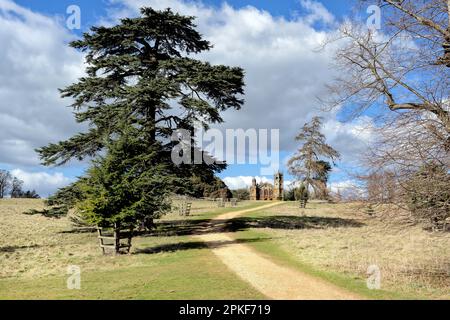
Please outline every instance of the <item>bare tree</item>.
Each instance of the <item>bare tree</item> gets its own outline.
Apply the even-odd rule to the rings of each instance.
[[[16,177],[15,176],[12,180],[11,187],[11,198],[20,198],[22,197],[24,193],[22,189],[24,182]]]
[[[428,1],[406,0],[379,0],[379,4],[382,9],[383,27],[380,31],[370,30],[365,24],[346,21],[342,24],[338,37],[331,40],[340,40],[335,61],[341,75],[330,87],[332,99],[326,101],[328,106],[346,108],[352,111],[352,115],[357,116],[371,108],[373,113],[385,116],[384,110],[395,111],[390,116],[408,117],[412,120],[428,121],[429,132],[445,142],[446,148],[450,149],[450,110],[449,106],[450,62],[450,0],[432,0]],[[367,4],[366,0],[361,0],[361,4]]]
[[[389,171],[382,171],[380,172],[372,172],[368,175],[362,178],[366,181],[367,195],[367,201],[374,203],[393,203],[396,198],[396,191],[397,189],[395,176],[393,172]]]
[[[339,108],[354,117],[370,113],[375,123],[371,128],[375,141],[362,161],[368,172],[365,176],[368,188],[368,195],[380,202],[386,202],[385,197],[393,198],[397,204],[408,208],[416,217],[429,219],[434,225],[445,222],[450,213],[448,202],[450,191],[449,177],[450,159],[450,0],[378,0],[378,4],[382,10],[383,25],[381,30],[374,30],[361,23],[347,21],[342,24],[337,37],[333,39],[338,45],[335,60],[339,76],[330,86],[331,98],[324,102],[328,108]],[[359,0],[362,6],[374,3],[366,0]],[[385,178],[388,178],[390,186],[386,185]]]
[[[431,135],[426,127],[426,123],[417,122],[413,123],[406,121],[397,121],[395,127],[383,127],[376,130],[377,141],[370,149],[363,161],[368,170],[375,172],[375,176],[366,176],[369,186],[369,199],[373,202],[387,202],[380,199],[380,195],[392,188],[392,197],[396,204],[411,211],[417,220],[426,220],[432,224],[433,229],[446,229],[446,221],[450,216],[450,158],[448,152],[442,146],[442,141]],[[381,175],[389,171],[389,177],[388,181]]]
[[[4,198],[8,193],[9,190],[11,186],[11,182],[12,178],[11,174],[7,171],[3,170],[0,170],[0,198]]]

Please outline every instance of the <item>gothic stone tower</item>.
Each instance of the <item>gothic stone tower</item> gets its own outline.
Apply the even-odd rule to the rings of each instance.
[[[283,200],[284,198],[284,189],[283,185],[284,183],[283,174],[279,172],[275,174],[274,179],[273,199],[276,200]]]
[[[252,185],[250,189],[250,200],[259,200],[259,188],[258,186],[255,178],[253,178],[252,183]]]

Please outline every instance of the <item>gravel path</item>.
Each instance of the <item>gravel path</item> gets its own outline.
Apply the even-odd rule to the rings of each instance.
[[[211,249],[216,256],[231,270],[241,278],[250,284],[270,299],[301,300],[325,300],[330,299],[339,300],[362,299],[358,296],[323,280],[304,273],[275,263],[248,246],[241,243],[235,243],[231,233],[223,232],[219,232],[212,233],[206,232],[196,237],[202,241],[212,244]],[[227,220],[237,217],[249,212],[265,209],[280,204],[280,202],[275,202],[255,208],[227,213],[217,217],[210,224],[220,221],[222,223]],[[226,243],[223,245],[216,245],[221,243]]]

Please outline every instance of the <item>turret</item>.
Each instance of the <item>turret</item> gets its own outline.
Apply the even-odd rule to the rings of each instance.
[[[277,172],[274,176],[274,185],[273,196],[274,200],[283,200],[284,198],[284,182],[283,175],[281,172]]]

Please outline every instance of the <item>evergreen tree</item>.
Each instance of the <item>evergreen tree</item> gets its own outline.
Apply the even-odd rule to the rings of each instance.
[[[145,137],[150,145],[156,143],[158,139],[164,142],[162,151],[171,151],[173,143],[168,141],[175,129],[194,130],[194,123],[199,122],[205,127],[212,123],[223,122],[219,112],[232,108],[240,109],[244,101],[237,96],[243,93],[243,70],[239,68],[232,68],[221,65],[216,66],[187,56],[211,49],[211,45],[195,29],[194,18],[173,13],[170,9],[163,11],[156,11],[150,8],[143,8],[141,18],[123,19],[119,25],[112,27],[93,27],[90,33],[85,33],[82,40],[72,42],[71,46],[86,52],[87,75],[78,82],[62,90],[62,96],[74,99],[73,107],[77,122],[90,124],[90,130],[76,135],[68,140],[47,146],[38,150],[45,165],[63,164],[74,158],[81,160],[87,157],[97,155],[109,143],[121,135],[123,127],[132,126],[138,128],[140,136]]]
[[[309,193],[305,185],[305,184],[302,183],[299,187],[295,189],[295,196],[296,200],[300,201],[304,200],[303,201],[307,202],[309,198]]]
[[[53,198],[52,203],[58,203],[59,207],[70,206],[64,201],[64,195],[71,206],[77,206],[93,223],[106,224],[137,221],[145,216],[152,218],[158,216],[167,209],[165,197],[169,192],[182,192],[190,188],[191,176],[209,174],[225,169],[223,164],[182,165],[176,166],[171,159],[171,153],[175,143],[171,138],[176,129],[183,129],[193,133],[197,123],[208,129],[210,124],[223,122],[220,112],[230,109],[240,109],[243,103],[243,70],[193,59],[192,55],[209,50],[212,46],[195,30],[194,17],[178,15],[170,10],[156,11],[151,8],[142,8],[140,17],[123,19],[118,25],[111,27],[94,27],[79,40],[72,42],[71,46],[86,53],[87,75],[61,91],[63,97],[72,98],[76,122],[89,124],[89,130],[78,134],[67,140],[51,144],[37,150],[44,165],[62,165],[73,159],[95,159],[86,176],[77,183],[59,193],[63,198]]]
[[[435,162],[431,162],[422,166],[410,177],[404,182],[405,188],[403,198],[406,202],[409,208],[415,217],[420,220],[428,220],[434,230],[439,230],[446,231],[448,226],[448,220],[450,217],[450,174],[445,165]]]
[[[302,145],[292,158],[288,162],[289,172],[298,178],[304,184],[307,192],[312,187],[316,194],[320,192],[325,178],[328,178],[328,173],[330,170],[327,165],[328,163],[322,159],[329,159],[334,162],[336,160],[340,158],[340,153],[326,143],[326,137],[321,133],[322,119],[319,117],[314,117],[310,123],[305,124],[295,140],[302,142]]]
[[[167,198],[174,177],[170,172],[170,166],[160,162],[158,155],[158,148],[148,149],[147,141],[140,141],[139,137],[127,135],[122,136],[120,140],[109,146],[107,155],[96,159],[93,165],[88,171],[87,178],[80,186],[84,199],[76,204],[78,211],[83,212],[87,222],[100,226],[115,226],[119,229],[121,224],[133,224],[137,221],[158,218],[171,208]]]
[[[329,178],[330,173],[332,169],[331,164],[326,161],[320,160],[316,162],[314,167],[318,168],[317,169],[313,177],[315,187],[316,185],[315,192],[315,198],[318,199],[323,200],[327,200],[329,196],[327,186]]]

